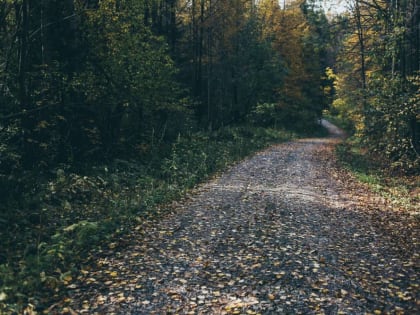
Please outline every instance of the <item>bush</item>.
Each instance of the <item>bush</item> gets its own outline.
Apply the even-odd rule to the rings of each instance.
[[[277,126],[280,118],[278,105],[274,103],[258,103],[249,115],[250,122],[257,126],[268,127],[273,127]]]
[[[377,76],[372,83],[372,96],[369,100],[369,107],[367,113],[365,113],[365,128],[363,136],[367,145],[371,150],[379,155],[383,155],[389,162],[390,166],[395,170],[411,173],[420,172],[420,157],[419,153],[420,145],[419,139],[420,133],[420,118],[418,114],[420,111],[420,105],[419,101],[420,93],[420,78],[412,78],[411,82],[405,80],[399,77],[389,77]]]

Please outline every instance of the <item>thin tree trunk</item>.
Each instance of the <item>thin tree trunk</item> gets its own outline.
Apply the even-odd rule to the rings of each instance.
[[[197,87],[199,91],[199,95],[202,95],[202,67],[203,51],[203,47],[204,27],[204,1],[206,0],[201,0],[200,7],[200,25],[199,29],[198,48],[198,56],[197,83]]]
[[[366,67],[365,52],[366,54],[365,48],[365,44],[364,31],[362,22],[361,18],[360,5],[359,1],[355,1],[355,11],[356,15],[355,16],[357,29],[360,52],[361,65],[361,69],[360,74],[362,86],[363,91],[365,91],[367,86],[366,85]]]
[[[170,9],[169,7],[170,13],[170,24],[169,35],[172,52],[175,52],[176,42],[177,38],[177,34],[176,15],[176,0],[170,0]]]
[[[21,110],[25,110],[28,105],[27,77],[28,59],[28,35],[29,31],[28,8],[28,0],[23,0],[21,4],[15,4],[16,14],[16,20],[19,25],[19,48],[18,52],[19,58],[18,78],[19,86],[19,99]]]

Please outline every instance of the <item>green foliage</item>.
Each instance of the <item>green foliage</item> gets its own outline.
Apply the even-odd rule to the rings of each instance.
[[[353,138],[341,144],[336,147],[336,152],[339,158],[339,160],[356,173],[365,174],[369,174],[370,171],[377,170],[381,165],[372,160],[367,157],[367,155],[363,153],[362,149],[360,147],[360,143],[357,142],[357,138]]]
[[[265,129],[258,127],[245,126],[243,127],[228,127],[222,128],[209,134],[197,133],[192,136],[183,138],[179,137],[173,145],[170,157],[166,158],[162,166],[162,174],[167,178],[170,183],[189,188],[196,184],[216,171],[223,169],[227,166],[256,150],[274,142],[290,138],[292,134],[289,132],[273,129]]]
[[[343,98],[338,98],[334,101],[333,106],[329,113],[338,120],[349,133],[354,135],[370,150],[372,159],[381,157],[383,163],[395,171],[414,173],[418,172],[420,159],[419,150],[420,146],[419,137],[419,120],[418,113],[420,109],[418,101],[419,96],[419,85],[416,77],[412,77],[409,81],[397,76],[392,77],[379,75],[371,77],[368,93],[370,96],[365,98],[366,105],[362,108],[355,104],[355,100],[347,97],[344,92]]]
[[[420,144],[414,135],[418,132],[419,117],[420,107],[419,99],[420,93],[420,86],[418,81],[407,82],[399,77],[376,77],[372,82],[370,89],[373,95],[369,100],[370,104],[365,120],[365,132],[364,136],[368,145],[375,153],[383,155],[391,162],[391,167],[398,170],[403,170],[409,172],[416,172],[420,171],[420,156],[419,152]]]
[[[419,180],[418,176],[409,176],[402,174],[394,175],[392,170],[385,167],[382,159],[373,159],[371,154],[363,147],[358,138],[354,137],[347,140],[336,147],[336,154],[340,163],[345,166],[348,170],[352,172],[357,180],[367,185],[373,191],[379,194],[391,203],[394,210],[399,208],[411,211],[417,211],[417,207],[419,200],[418,194]]]
[[[144,135],[146,130],[158,129],[169,121],[171,115],[179,116],[178,129],[181,130],[187,109],[182,101],[180,86],[174,81],[174,76],[177,70],[169,55],[168,46],[162,37],[154,35],[149,27],[144,24],[144,8],[129,1],[120,2],[119,10],[115,9],[116,1],[105,1],[100,3],[98,10],[84,12],[84,41],[89,50],[84,69],[72,80],[72,94],[77,95],[79,99],[83,99],[92,115],[88,118],[94,121],[92,128],[88,129],[87,135],[91,144],[102,147],[102,153],[109,154],[121,145],[121,139],[131,139],[134,133],[139,139]]]
[[[337,116],[356,137],[369,149],[372,159],[381,158],[384,165],[394,171],[415,174],[419,172],[420,157],[419,152],[420,148],[419,91],[419,81],[418,77],[419,65],[419,43],[413,40],[413,27],[407,19],[412,13],[415,17],[413,2],[409,1],[402,7],[388,6],[383,7],[370,2],[356,1],[347,24],[342,24],[342,32],[347,34],[343,41],[342,50],[337,59],[335,82],[335,90],[337,94],[330,113]]]
[[[280,118],[278,105],[274,103],[258,103],[252,111],[249,116],[249,120],[254,124],[258,126],[262,126],[266,127],[271,126],[276,126],[278,123]]]
[[[330,99],[324,92],[324,88],[331,85],[324,73],[332,53],[328,48],[333,39],[329,35],[329,24],[324,13],[300,1],[290,3],[282,11],[277,3],[270,1],[261,1],[258,12],[263,25],[263,35],[271,44],[273,49],[281,62],[283,73],[282,79],[275,89],[275,99],[269,103],[277,103],[277,123],[288,128],[303,130],[314,123],[321,115],[322,110],[329,105]]]

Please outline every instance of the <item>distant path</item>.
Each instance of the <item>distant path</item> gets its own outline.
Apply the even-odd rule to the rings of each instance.
[[[218,178],[199,187],[187,200],[172,205],[173,211],[158,222],[145,223],[128,233],[125,240],[129,245],[121,249],[115,248],[101,254],[92,269],[86,270],[76,285],[72,284],[70,312],[92,314],[362,314],[411,314],[420,313],[419,296],[419,226],[414,217],[403,213],[396,213],[376,196],[352,180],[348,174],[336,166],[333,149],[343,132],[325,120],[321,122],[333,135],[329,138],[305,139],[273,146],[243,161]]]
[[[341,138],[345,137],[345,132],[336,126],[325,119],[321,119],[320,121],[321,125],[327,129],[332,137],[336,137]]]

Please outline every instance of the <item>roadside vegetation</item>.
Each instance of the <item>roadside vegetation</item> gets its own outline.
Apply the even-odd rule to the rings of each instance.
[[[76,169],[66,165],[59,165],[47,174],[27,173],[30,177],[22,178],[21,185],[27,185],[26,193],[18,200],[12,196],[5,200],[1,217],[2,232],[0,242],[3,263],[0,267],[1,283],[0,309],[2,313],[20,312],[25,308],[29,310],[45,309],[55,301],[59,301],[65,295],[65,289],[80,273],[80,267],[90,258],[90,254],[103,248],[121,248],[128,240],[123,237],[128,230],[146,220],[155,220],[170,210],[170,203],[184,196],[191,188],[248,155],[274,143],[283,142],[298,137],[299,133],[282,129],[265,128],[249,125],[222,128],[214,132],[197,132],[187,136],[180,136],[168,147],[161,147],[162,153],[158,156],[154,154],[148,157],[147,162],[117,159],[111,163],[103,164],[85,165],[84,169]],[[324,132],[314,125],[313,132]]]
[[[415,211],[419,204],[420,146],[420,51],[418,34],[419,14],[414,1],[407,1],[403,7],[394,7],[388,2],[362,1],[357,0],[349,4],[349,14],[344,14],[336,20],[344,26],[337,33],[337,38],[341,38],[340,49],[337,53],[334,66],[326,71],[327,77],[333,81],[333,98],[326,114],[329,119],[345,130],[348,136],[347,140],[337,148],[338,155],[344,165],[355,174],[356,178],[365,183],[373,190],[379,192],[385,199],[390,208],[395,210],[408,209]]]
[[[341,165],[351,172],[356,179],[367,186],[369,190],[379,194],[383,199],[383,203],[396,212],[401,211],[410,213],[420,219],[420,213],[418,207],[420,203],[420,177],[415,174],[408,174],[390,169],[384,161],[382,156],[376,156],[371,153],[359,142],[353,138],[349,138],[337,146],[336,150],[336,154]]]

